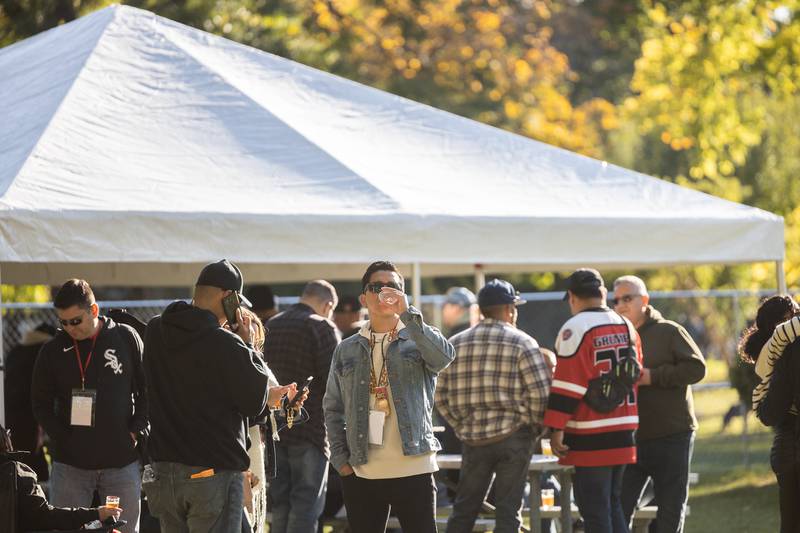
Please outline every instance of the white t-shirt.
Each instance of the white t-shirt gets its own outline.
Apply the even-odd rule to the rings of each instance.
[[[427,452],[419,455],[407,456],[403,454],[402,441],[392,395],[391,387],[387,385],[387,394],[391,411],[390,415],[385,419],[383,435],[383,446],[369,444],[367,463],[353,467],[355,474],[359,477],[369,479],[386,479],[406,477],[438,471],[435,452]],[[388,352],[389,340],[383,338],[389,333],[372,333],[375,340],[372,352],[373,363],[376,379],[379,379],[383,363],[383,356],[381,352],[381,341],[383,341],[384,350]],[[368,338],[370,337],[368,322],[361,329],[360,334]],[[376,400],[375,394],[370,394],[370,410],[374,409]],[[398,322],[398,331],[404,327],[402,322]]]

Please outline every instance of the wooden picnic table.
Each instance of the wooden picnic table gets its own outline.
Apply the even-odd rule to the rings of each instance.
[[[559,501],[561,510],[560,514],[561,532],[566,533],[572,533],[571,495],[573,467],[560,465],[556,456],[534,454],[531,458],[528,471],[530,485],[529,506],[529,515],[531,531],[539,532],[541,528],[541,473],[553,472],[559,479],[561,486]],[[437,461],[440,469],[461,470],[462,456],[458,454],[437,454]]]

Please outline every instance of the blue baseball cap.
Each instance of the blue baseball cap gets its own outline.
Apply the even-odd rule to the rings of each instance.
[[[499,305],[509,305],[507,304],[522,305],[527,303],[520,298],[519,294],[510,282],[495,278],[487,283],[478,293],[478,302],[479,306],[484,307]]]

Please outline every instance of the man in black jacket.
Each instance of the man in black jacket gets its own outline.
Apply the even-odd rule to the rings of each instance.
[[[52,503],[58,507],[89,507],[96,489],[102,501],[109,495],[120,497],[119,505],[126,510],[127,525],[121,529],[126,533],[138,532],[141,487],[140,464],[136,450],[136,434],[147,427],[147,407],[142,366],[142,342],[138,334],[131,328],[99,315],[99,309],[89,284],[85,280],[71,279],[61,287],[53,302],[62,328],[52,340],[44,345],[36,362],[32,385],[33,411],[39,422],[51,438],[53,462],[50,484]]]
[[[151,513],[160,519],[162,533],[193,531],[229,533],[240,531],[243,501],[243,472],[248,469],[245,417],[255,418],[264,411],[268,400],[271,406],[285,394],[296,389],[295,385],[268,388],[269,378],[265,364],[251,344],[250,321],[237,310],[237,334],[228,329],[222,301],[235,292],[243,303],[248,304],[242,295],[242,277],[238,267],[225,260],[208,265],[202,270],[196,284],[193,302],[175,301],[148,324],[145,342],[144,364],[152,415],[149,451],[152,461],[152,471],[145,469],[144,486]]]
[[[0,496],[0,531],[13,533],[40,530],[77,530],[86,524],[97,520],[102,521],[113,517],[114,521],[119,519],[122,509],[105,506],[97,508],[56,508],[48,502],[33,470],[24,463],[27,453],[14,452],[8,432],[0,424]]]

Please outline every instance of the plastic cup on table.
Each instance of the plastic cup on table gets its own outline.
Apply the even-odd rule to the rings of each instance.
[[[549,509],[555,506],[555,498],[554,489],[542,489],[541,494],[542,508]]]
[[[542,439],[541,442],[541,446],[543,455],[548,456],[552,456],[553,454],[550,439]]]

